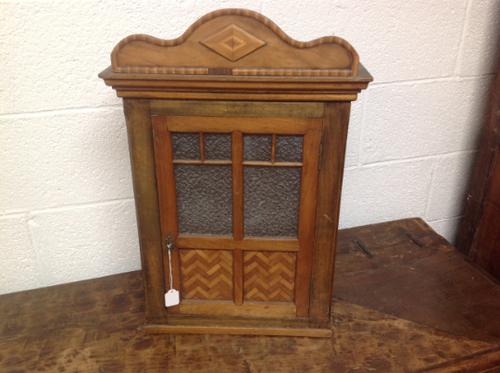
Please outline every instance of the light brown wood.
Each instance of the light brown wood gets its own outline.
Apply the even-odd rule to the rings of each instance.
[[[166,132],[174,131],[195,133],[206,132],[223,132],[232,134],[232,209],[233,237],[193,235],[180,235],[176,240],[177,247],[188,252],[193,261],[183,263],[174,258],[175,274],[188,273],[178,284],[182,284],[182,292],[190,299],[196,294],[203,299],[228,299],[228,291],[226,285],[229,281],[227,271],[221,272],[223,265],[218,266],[214,256],[207,251],[225,250],[232,253],[232,294],[235,305],[240,305],[253,300],[268,302],[277,301],[293,301],[296,305],[297,317],[308,316],[310,278],[312,253],[314,246],[314,214],[316,203],[316,187],[322,120],[318,118],[292,118],[280,117],[276,118],[220,117],[160,116],[155,121],[155,126]],[[245,238],[243,222],[243,166],[278,167],[302,167],[299,218],[298,239],[271,239],[263,237]],[[303,151],[303,162],[271,162],[243,161],[243,141],[242,132],[248,133],[291,134],[304,134]],[[158,180],[160,194],[167,190],[163,199],[168,200],[167,206],[175,205],[175,180],[173,174],[172,144],[168,141],[164,146],[170,154],[157,159],[158,166],[169,170],[162,172],[170,178],[165,179],[160,171]],[[166,212],[166,220],[175,219],[175,207]],[[197,163],[187,162],[191,164],[209,164],[201,158]],[[165,182],[169,183],[170,191],[161,186]],[[243,314],[245,309],[241,307],[237,314]],[[183,307],[173,309],[183,313]],[[171,233],[173,227],[165,229]],[[192,272],[195,268],[202,273]]]
[[[233,240],[239,243],[244,237],[243,204],[243,169],[242,165],[243,159],[243,134],[239,131],[234,131],[232,134],[232,160],[233,164],[232,173],[232,178],[233,212]],[[238,305],[243,305],[243,254],[240,247],[235,246],[233,251],[234,275],[234,303]]]
[[[180,159],[176,159],[171,162],[174,164],[195,165],[228,165],[232,164],[232,160],[205,160],[207,159],[199,160],[194,160]]]
[[[153,140],[153,134],[148,102],[140,100],[124,100],[124,109],[126,120],[135,199],[142,267],[144,272],[145,301],[145,317],[152,322],[165,320],[163,293],[164,285],[162,242],[158,196],[156,187],[155,160]]]
[[[173,116],[209,116],[218,117],[222,116],[227,117],[291,117],[314,118],[321,118],[323,115],[324,107],[323,103],[315,102],[294,103],[288,102],[263,102],[241,101],[186,101],[150,100],[150,106],[152,114],[159,114]]]
[[[176,116],[169,116],[167,126],[168,130],[174,132],[196,132],[207,131],[219,133],[229,133],[235,130],[235,123],[237,123],[238,131],[251,134],[305,134],[308,129],[315,128],[321,128],[322,123],[320,119],[306,118],[285,118],[281,117],[275,118],[249,118],[245,117],[237,118],[233,117],[229,118],[223,117],[198,117]]]
[[[276,159],[276,134],[273,134],[272,137],[271,154],[271,165],[273,165],[275,163]],[[300,165],[302,165],[301,163]]]
[[[166,240],[169,235],[174,241],[178,233],[177,218],[177,208],[175,202],[176,198],[174,168],[166,168],[161,166],[163,162],[172,163],[172,145],[170,133],[167,129],[167,124],[164,117],[152,116],[153,128],[155,139],[154,143],[156,171],[159,200],[159,207],[162,212],[160,215],[162,235],[163,257],[163,266],[165,274],[169,274],[169,260],[166,251]],[[180,261],[178,250],[174,250],[171,254],[173,274],[173,284],[170,284],[170,280],[168,275],[164,276],[165,286],[165,291],[172,287],[177,289],[181,289],[181,276],[178,269]]]
[[[299,250],[299,243],[297,239],[293,238],[288,239],[280,238],[257,238],[233,239],[225,237],[201,236],[194,236],[180,235],[177,240],[177,245],[182,248],[205,249],[243,250],[252,251],[258,250],[261,251],[281,251],[294,252]]]
[[[357,74],[359,59],[357,53],[347,41],[334,36],[325,37],[308,42],[295,41],[287,35],[275,24],[265,17],[253,11],[242,9],[221,9],[205,15],[196,22],[179,38],[172,40],[162,40],[146,35],[132,35],[124,39],[114,48],[111,57],[113,71],[119,73],[150,73],[204,75],[215,73],[231,75],[337,76],[352,76]]]
[[[316,237],[312,268],[312,281],[310,307],[310,317],[319,323],[328,323],[330,312],[330,300],[332,296],[332,285],[334,262],[340,205],[340,199],[347,134],[347,127],[349,118],[350,104],[346,103],[328,103],[325,109],[325,113],[322,140],[322,152],[319,166],[320,170],[318,182],[318,197],[316,217]]]
[[[315,239],[315,220],[317,188],[317,182],[318,162],[321,139],[321,133],[320,129],[312,129],[305,133],[303,144],[303,163],[301,179],[300,214],[299,215],[299,236],[300,248],[297,254],[297,261],[303,265],[297,266],[295,284],[296,284],[295,295],[298,316],[307,316],[309,312],[309,304],[311,277],[312,258]]]
[[[262,101],[287,101],[292,102],[309,101],[355,101],[357,98],[357,93],[347,93],[343,90],[336,90],[332,89],[332,92],[328,92],[320,93],[316,91],[306,91],[286,93],[273,93],[262,87],[262,92],[254,93],[236,93],[212,91],[206,92],[191,92],[161,91],[154,91],[137,89],[131,89],[127,87],[122,88],[118,88],[118,83],[113,83],[116,88],[116,92],[119,97],[128,98],[136,98],[151,99],[158,98],[172,100],[178,99],[201,100],[230,100],[243,101],[247,100]],[[357,92],[366,87],[366,85],[358,87]],[[145,85],[149,83],[148,80]]]
[[[180,306],[180,312],[189,315],[201,315],[213,317],[248,317],[269,318],[294,319],[296,314],[296,307],[294,303],[288,302],[246,302],[236,307],[232,301],[227,302],[221,301],[208,301],[184,300]]]
[[[199,134],[199,143],[200,159],[201,163],[204,163],[205,161],[205,145],[204,134],[205,133],[201,132]]]
[[[301,162],[277,162],[269,161],[271,162],[263,161],[245,161],[244,160],[243,165],[247,166],[268,167],[302,167],[303,163]],[[273,152],[271,155],[273,156]]]
[[[299,42],[290,38],[268,19],[252,11],[229,9],[210,13],[191,26],[181,37],[173,40],[161,40],[142,35],[133,35],[122,40],[112,52],[112,65],[99,76],[131,105],[127,110],[136,116],[128,122],[131,153],[146,290],[146,324],[177,326],[199,331],[209,327],[214,333],[220,327],[259,329],[314,329],[329,330],[331,289],[347,124],[350,104],[372,79],[349,44],[338,37],[325,37],[309,42]],[[204,234],[178,234],[177,198],[174,166],[189,169],[203,168],[213,171],[219,166],[231,167],[231,181],[232,231],[227,236]],[[257,167],[270,171],[295,173],[298,181],[298,170],[283,168],[300,168],[300,189],[296,237],[245,236],[245,190],[245,166],[251,178]],[[181,291],[181,305],[167,308],[162,305],[163,295],[168,286],[168,258],[165,241],[169,236],[174,239],[176,248],[172,253],[173,285]],[[218,160],[207,159],[208,133],[231,134],[231,155]],[[243,143],[243,134],[270,135],[269,156],[242,159],[252,141]],[[197,159],[173,159],[173,139],[183,139],[179,146],[200,148]],[[280,135],[303,136],[301,159],[290,153],[290,147],[298,146],[295,139],[281,142]],[[170,137],[173,132],[198,134],[199,144],[190,145],[190,137]],[[281,308],[270,307],[273,302],[286,302],[286,313]],[[288,187],[280,181],[273,193]],[[274,221],[268,224],[279,224],[279,213]],[[250,306],[256,300],[263,304]],[[264,318],[265,323],[251,319]],[[288,151],[290,159],[282,158]],[[219,324],[210,321],[214,316]]]

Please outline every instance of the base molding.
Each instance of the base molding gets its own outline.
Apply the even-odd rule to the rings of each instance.
[[[238,335],[257,335],[276,336],[299,337],[324,338],[330,338],[332,335],[332,329],[326,328],[292,327],[266,326],[259,327],[251,326],[204,325],[182,324],[176,323],[176,325],[164,324],[148,324],[144,326],[144,332],[151,334],[215,334]]]

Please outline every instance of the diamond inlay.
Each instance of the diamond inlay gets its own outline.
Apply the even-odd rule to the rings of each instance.
[[[266,42],[252,35],[246,31],[235,25],[232,24],[204,40],[200,41],[200,43],[229,60],[233,62],[247,55],[264,46]]]

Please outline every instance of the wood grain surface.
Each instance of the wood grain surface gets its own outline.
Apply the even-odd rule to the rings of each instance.
[[[418,218],[392,222],[340,231],[337,255],[333,315],[333,336],[329,339],[282,337],[211,335],[150,335],[141,330],[144,320],[144,294],[141,272],[134,272],[70,284],[0,296],[0,372],[29,372],[272,372],[498,372],[500,368],[500,288],[465,260],[463,256]]]

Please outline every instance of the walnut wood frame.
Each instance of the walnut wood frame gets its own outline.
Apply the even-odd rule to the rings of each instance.
[[[170,236],[177,242],[176,246],[181,249],[233,250],[233,300],[236,305],[243,304],[243,274],[242,251],[251,250],[255,251],[292,252],[296,254],[296,265],[294,299],[295,308],[286,305],[269,303],[261,306],[261,317],[266,317],[285,307],[290,310],[288,314],[306,318],[309,314],[309,292],[314,236],[317,184],[318,159],[323,122],[321,118],[265,117],[166,116],[153,115],[152,119],[155,147],[156,174],[159,199],[162,237]],[[301,178],[298,234],[296,239],[285,239],[247,238],[243,237],[243,168],[254,163],[243,161],[243,150],[242,133],[252,133],[272,135],[274,146],[276,135],[303,135],[303,161],[296,164],[301,167]],[[232,160],[227,163],[232,165],[232,197],[233,237],[195,235],[185,236],[178,233],[175,182],[173,166],[176,162],[172,158],[171,132],[180,132],[199,133],[202,141],[204,132],[232,133]],[[179,252],[175,250],[172,257],[174,288],[181,289],[181,284]],[[218,310],[220,314],[234,314],[245,315],[244,311],[237,312],[221,301],[210,301],[211,305],[204,308],[211,312],[218,308],[223,308],[227,311]],[[268,167],[290,167],[289,163],[275,162],[272,154],[270,162],[256,162],[260,165],[264,164]],[[203,145],[199,144],[201,159],[199,163],[188,162],[188,164],[221,164],[204,160]],[[172,307],[170,311],[189,313],[190,306]],[[168,256],[163,255],[165,275],[169,269]],[[169,288],[169,276],[165,276],[165,288]],[[186,104],[186,115],[193,109]],[[258,305],[253,305],[252,310],[257,314]],[[204,309],[198,301],[197,311]]]
[[[305,43],[292,40],[268,19],[254,12],[243,10],[226,9],[208,14],[196,23],[179,39],[164,41],[144,36],[131,36],[119,43],[112,55],[112,65],[99,75],[123,97],[129,142],[145,290],[146,331],[172,333],[204,333],[255,334],[324,337],[330,336],[330,307],[341,189],[350,104],[372,79],[360,63],[356,51],[341,38],[328,37]],[[176,219],[162,220],[161,213],[174,214],[173,199],[164,200],[158,192],[158,180],[172,184],[172,171],[158,165],[154,155],[173,163],[168,146],[155,144],[153,121],[160,121],[166,116],[175,130],[195,130],[203,132],[209,122],[211,130],[227,131],[227,124],[237,119],[238,131],[232,133],[232,142],[237,145],[231,162],[202,160],[183,162],[189,164],[232,164],[233,190],[240,189],[242,167],[238,163],[257,166],[273,166],[275,159],[275,137],[271,162],[243,161],[241,148],[242,132],[252,132],[257,118],[274,118],[268,130],[272,133],[300,133],[305,124],[316,120],[320,127],[315,145],[320,154],[313,170],[318,174],[310,188],[318,189],[316,200],[302,201],[314,215],[307,223],[308,234],[298,235],[314,244],[307,273],[297,274],[301,278],[310,279],[298,295],[306,307],[298,310],[285,303],[269,308],[264,318],[262,312],[266,305],[243,301],[242,274],[234,272],[234,301],[240,308],[232,307],[233,303],[213,305],[193,300],[171,308],[165,309],[163,296],[166,288],[163,239],[166,229],[177,232]],[[292,240],[268,241],[243,238],[242,215],[242,196],[237,193],[233,195],[233,232],[238,244],[231,240],[179,237],[182,246],[208,250],[231,249],[234,254],[234,266],[242,266],[244,252],[258,246],[260,251],[294,252],[301,256],[300,244]],[[241,55],[217,50],[218,34],[244,31],[249,44]],[[189,62],[193,55],[201,55],[196,72]],[[292,167],[303,166],[302,162],[285,162],[277,166]],[[273,50],[280,51],[281,60],[272,59]],[[199,121],[188,123],[186,118],[195,116]],[[179,273],[174,276],[174,283],[179,283]],[[162,136],[163,142],[169,135],[167,130]],[[172,261],[180,261],[176,253]],[[169,52],[177,47],[175,55]]]

